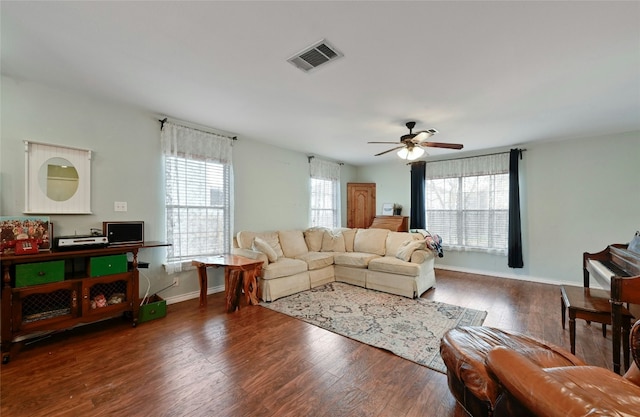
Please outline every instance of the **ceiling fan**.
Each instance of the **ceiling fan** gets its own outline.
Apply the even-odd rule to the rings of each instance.
[[[379,156],[396,150],[400,150],[397,153],[400,158],[408,160],[414,160],[422,156],[425,152],[423,147],[432,147],[452,149],[462,149],[464,145],[460,144],[433,142],[427,142],[426,140],[430,137],[438,133],[438,131],[434,129],[430,129],[413,133],[412,131],[415,126],[416,122],[411,121],[406,123],[406,127],[409,129],[409,134],[402,135],[399,142],[367,142],[370,144],[396,144],[401,145],[374,155]]]

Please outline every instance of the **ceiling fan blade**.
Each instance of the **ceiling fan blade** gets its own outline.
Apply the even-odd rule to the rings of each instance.
[[[417,133],[416,133],[412,140],[415,143],[421,143],[430,137],[433,136],[433,133],[428,131],[421,131]]]
[[[396,150],[399,149],[404,148],[404,146],[400,146],[398,147],[397,147],[390,149],[386,151],[380,152],[382,153],[375,154],[375,156],[379,156]]]
[[[463,148],[462,144],[445,143],[435,142],[422,142],[419,146],[428,147],[444,148],[453,149],[458,149],[458,150]]]
[[[371,144],[402,144],[402,142],[396,142],[398,141],[393,142],[389,142],[383,141],[384,142],[376,141],[371,141],[366,143]]]

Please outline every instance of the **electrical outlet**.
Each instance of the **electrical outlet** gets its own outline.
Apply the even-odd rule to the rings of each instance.
[[[173,286],[178,287],[179,285],[179,278],[174,278],[174,281]]]
[[[116,201],[115,203],[114,201],[114,211],[119,212],[126,212],[127,210],[127,202],[120,202]]]

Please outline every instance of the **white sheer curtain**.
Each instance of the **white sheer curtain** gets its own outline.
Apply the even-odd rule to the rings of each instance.
[[[509,169],[509,153],[500,153],[496,154],[474,157],[469,157],[444,161],[428,162],[426,166],[426,179],[432,179],[460,177],[486,175],[504,173],[508,173]]]
[[[165,121],[161,134],[161,143],[164,156],[166,196],[165,202],[166,214],[166,234],[168,243],[166,268],[169,273],[181,271],[193,258],[223,253],[230,251],[233,220],[233,198],[232,143],[231,138],[171,123]]]
[[[310,210],[310,223],[311,227],[320,226],[335,228],[340,226],[341,213],[340,212],[340,178],[341,164],[324,160],[314,157],[310,157],[309,161],[310,167],[310,189],[311,193]]]
[[[232,148],[232,139],[224,136],[174,124],[166,121],[161,132],[161,137],[163,154],[167,156],[176,156],[225,164],[231,164]]]

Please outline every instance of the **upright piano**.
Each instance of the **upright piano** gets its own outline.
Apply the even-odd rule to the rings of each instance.
[[[620,371],[620,356],[622,317],[620,311],[623,303],[627,304],[629,310],[636,319],[640,318],[640,253],[629,250],[626,244],[612,244],[600,252],[594,253],[583,253],[583,264],[584,286],[589,288],[591,276],[602,287],[611,291],[612,314],[612,331],[613,365],[615,373]],[[629,352],[624,352],[625,366],[628,362]]]

